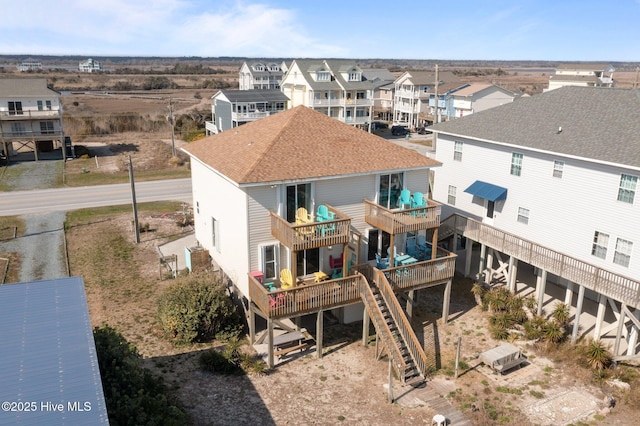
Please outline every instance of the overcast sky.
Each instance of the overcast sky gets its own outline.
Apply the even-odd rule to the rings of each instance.
[[[0,28],[4,29],[0,44],[0,54],[110,56],[143,56],[262,57],[441,59],[588,61],[640,61],[640,0],[380,0],[291,0],[26,0],[5,2],[0,13]]]

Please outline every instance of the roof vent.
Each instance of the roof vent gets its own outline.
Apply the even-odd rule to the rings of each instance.
[[[556,133],[559,134],[562,132],[562,127],[560,126],[557,131]]]

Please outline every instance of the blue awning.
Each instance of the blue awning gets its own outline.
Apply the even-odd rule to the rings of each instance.
[[[463,192],[469,193],[478,197],[486,199],[490,201],[494,201],[504,199],[506,199],[507,189],[499,186],[484,182],[480,181],[476,181]]]

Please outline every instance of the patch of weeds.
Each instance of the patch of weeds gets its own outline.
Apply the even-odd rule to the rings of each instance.
[[[327,380],[327,377],[325,376],[320,376],[320,381],[324,382],[325,381]]]
[[[322,365],[318,365],[318,368],[322,370],[323,370],[326,368]]]
[[[529,394],[538,399],[540,399],[544,398],[545,395],[544,392],[539,392],[534,390],[530,390]]]
[[[345,417],[341,415],[336,418],[340,421],[344,421],[345,419]]]
[[[527,384],[534,386],[540,386],[542,387],[548,384],[548,382],[547,381],[537,380],[533,380]]]
[[[548,374],[552,372],[553,372],[554,368],[552,367],[546,366],[548,367],[544,367],[543,371]]]
[[[464,330],[463,333],[464,336],[469,335],[473,332],[470,330]]]
[[[338,376],[334,376],[334,380],[340,380],[342,379]]]
[[[489,384],[487,380],[485,379],[480,382],[485,386],[488,386]]]
[[[594,417],[594,419],[598,421],[602,421],[605,420],[605,416],[599,414],[595,414]]]
[[[498,386],[496,389],[497,392],[504,393],[512,394],[517,395],[522,395],[522,390],[520,389],[514,388],[510,388],[506,386]]]

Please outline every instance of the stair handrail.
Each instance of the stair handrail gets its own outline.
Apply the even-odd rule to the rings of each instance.
[[[411,356],[419,372],[424,379],[427,376],[429,363],[427,357],[412,328],[391,286],[383,272],[376,268],[374,271],[374,284],[378,287],[390,313]]]
[[[398,347],[394,342],[393,336],[386,322],[382,316],[382,313],[377,303],[376,303],[373,291],[368,283],[361,286],[361,296],[364,303],[374,324],[376,331],[381,338],[382,343],[387,349],[388,354],[392,361],[392,364],[398,373],[398,377],[403,378],[406,368],[406,364]]]

